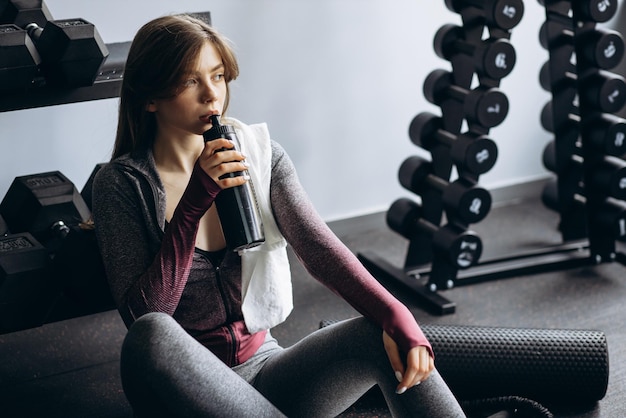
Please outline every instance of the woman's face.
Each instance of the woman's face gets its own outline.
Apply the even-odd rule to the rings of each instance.
[[[183,75],[179,92],[174,98],[152,100],[147,106],[147,110],[154,113],[157,121],[158,136],[166,135],[179,137],[193,135],[200,135],[211,127],[209,116],[215,114],[222,114],[227,92],[226,82],[224,76],[224,66],[221,58],[213,44],[207,41],[198,56],[196,64],[192,66],[189,73]]]

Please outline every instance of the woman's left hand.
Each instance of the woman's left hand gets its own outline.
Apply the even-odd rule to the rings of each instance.
[[[413,348],[407,353],[406,362],[403,361],[397,343],[383,330],[383,344],[397,378],[400,382],[395,392],[399,394],[403,393],[408,389],[426,380],[434,368],[434,361],[426,347],[418,346]]]

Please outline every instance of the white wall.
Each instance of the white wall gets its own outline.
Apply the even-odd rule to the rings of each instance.
[[[432,47],[434,32],[445,23],[461,23],[459,16],[447,10],[443,0],[279,0],[249,1],[180,0],[176,2],[148,0],[114,0],[91,2],[80,0],[46,0],[54,18],[82,17],[94,23],[107,43],[129,41],[142,24],[152,18],[171,12],[211,11],[215,26],[235,43],[242,70],[241,77],[234,83],[231,115],[248,122],[267,121],[274,138],[284,145],[296,164],[302,181],[323,217],[328,220],[386,210],[393,200],[408,193],[400,187],[396,175],[401,162],[411,154],[424,152],[410,143],[407,132],[410,121],[417,113],[428,110],[436,113],[440,110],[423,99],[422,84],[427,74],[434,68],[449,68],[449,63],[436,57]],[[81,189],[96,163],[108,160],[114,139],[117,98],[98,101],[11,112],[0,113],[0,197],[16,176],[60,169]],[[490,131],[500,150],[495,168],[480,178],[486,188],[495,188],[541,178],[547,174],[541,163],[541,153],[550,136],[539,125],[539,112],[550,96],[539,88],[538,73],[548,53],[539,46],[538,34],[545,10],[535,1],[528,0],[523,21],[513,31],[512,39],[518,58],[515,70],[501,84],[511,103],[509,115],[502,125]]]

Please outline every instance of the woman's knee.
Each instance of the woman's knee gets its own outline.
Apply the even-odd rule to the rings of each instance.
[[[159,349],[163,342],[172,339],[172,335],[179,333],[182,329],[178,323],[168,314],[157,312],[152,312],[144,315],[137,319],[129,328],[123,342],[121,355],[122,365],[128,360],[135,361],[142,359],[146,360],[151,358],[155,355],[154,351]]]

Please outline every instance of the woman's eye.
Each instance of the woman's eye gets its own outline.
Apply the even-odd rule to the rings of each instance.
[[[214,81],[220,81],[224,78],[224,74],[220,74],[222,73],[218,74],[215,74],[213,77]]]
[[[197,80],[193,79],[188,79],[183,82],[184,87],[185,86],[192,86],[196,84],[197,82]]]

